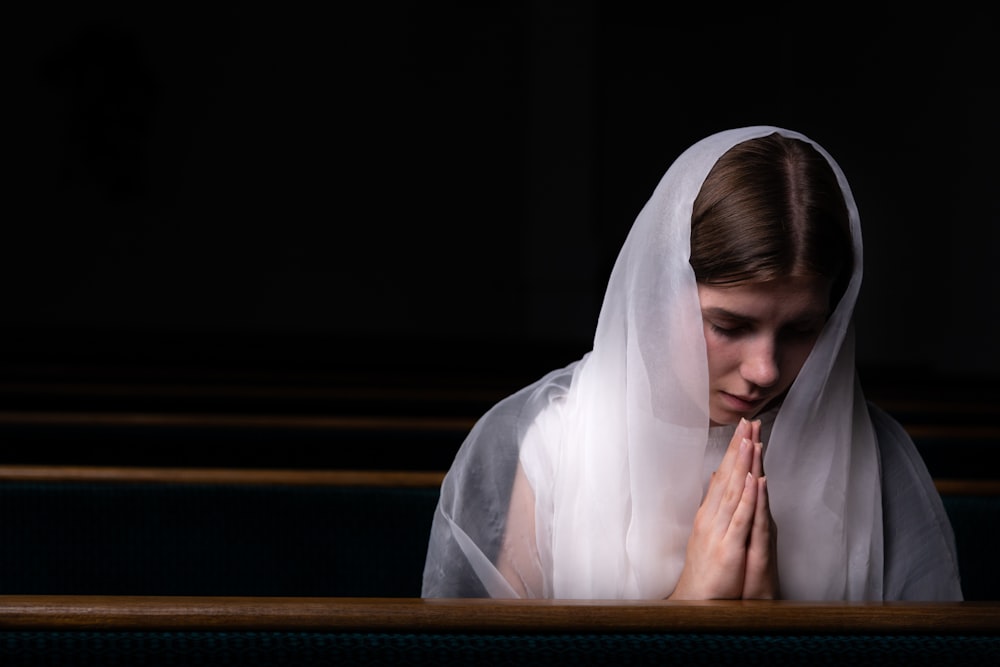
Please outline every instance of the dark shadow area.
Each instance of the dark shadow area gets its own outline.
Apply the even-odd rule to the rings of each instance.
[[[998,176],[992,43],[997,21],[983,10],[866,4],[863,11],[754,5],[728,9],[603,2],[534,1],[500,4],[388,2],[369,8],[299,9],[239,4],[186,9],[71,7],[59,12],[25,8],[11,45],[12,175],[0,255],[0,370],[6,461],[176,462],[239,465],[443,465],[466,424],[499,398],[587,352],[611,264],[636,214],[669,163],[692,142],[716,130],[748,124],[777,124],[801,130],[825,145],[844,167],[859,203],[866,242],[866,276],[858,311],[858,359],[871,396],[908,424],[923,427],[931,467],[950,473],[955,439],[932,428],[959,427],[968,461],[995,460],[997,401],[997,197],[987,196]],[[316,426],[133,429],[40,424],[46,415],[131,413],[239,416],[445,418],[459,421],[405,436],[346,429],[343,438]]]

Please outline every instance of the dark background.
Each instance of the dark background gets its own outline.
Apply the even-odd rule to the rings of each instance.
[[[717,130],[749,124],[776,124],[800,130],[823,144],[840,161],[856,193],[866,240],[866,277],[857,314],[859,364],[866,372],[927,382],[989,380],[1000,375],[997,316],[998,132],[996,21],[986,10],[954,3],[924,8],[908,3],[711,5],[680,10],[667,3],[541,1],[483,3],[390,1],[363,5],[223,4],[38,7],[11,19],[5,152],[9,168],[0,265],[4,371],[177,367],[238,372],[259,369],[409,371],[429,377],[451,370],[474,374],[518,369],[528,381],[588,350],[609,268],[632,221],[667,166],[686,146]]]

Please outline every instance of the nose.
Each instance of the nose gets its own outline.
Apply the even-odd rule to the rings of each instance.
[[[741,376],[748,382],[758,387],[767,388],[776,384],[780,376],[780,372],[777,357],[777,348],[774,340],[769,337],[761,337],[749,342],[742,360],[740,368]]]

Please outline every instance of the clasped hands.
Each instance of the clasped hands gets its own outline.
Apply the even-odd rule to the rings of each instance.
[[[682,600],[711,599],[775,599],[779,597],[776,542],[777,531],[769,508],[767,486],[763,471],[760,421],[741,420],[719,467],[712,475],[708,490],[696,514],[686,550],[685,563],[677,584],[669,599]]]

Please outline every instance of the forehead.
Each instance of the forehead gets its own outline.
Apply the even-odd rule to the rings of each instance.
[[[726,285],[698,284],[698,292],[702,310],[704,314],[737,317],[751,321],[769,321],[776,320],[787,321],[818,318],[825,318],[829,313],[829,304],[831,281],[827,278],[812,276],[792,276],[774,280]]]

